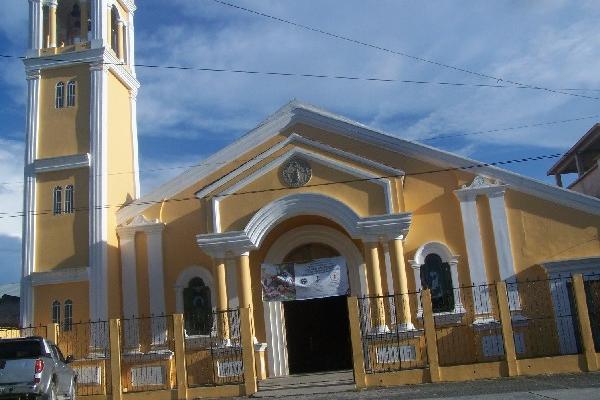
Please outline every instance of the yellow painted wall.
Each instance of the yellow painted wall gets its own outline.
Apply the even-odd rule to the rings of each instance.
[[[75,282],[59,284],[38,286],[34,287],[34,296],[36,304],[34,312],[34,321],[35,325],[41,324],[45,325],[52,322],[52,303],[57,299],[61,304],[61,321],[64,316],[64,302],[69,299],[73,301],[73,323],[89,320],[89,297],[88,290],[89,286],[87,282]]]
[[[135,179],[133,163],[133,148],[131,123],[131,103],[128,89],[111,73],[109,73],[108,88],[108,152],[109,156],[108,169],[108,190],[107,201],[110,206],[108,214],[108,261],[109,265],[108,276],[109,287],[121,288],[120,256],[118,248],[118,238],[116,234],[116,213],[118,209],[132,200],[135,193]],[[119,317],[122,311],[121,302],[121,294],[119,290],[115,295],[109,297],[109,317]]]
[[[88,65],[79,66],[42,71],[40,89],[40,132],[38,142],[37,158],[45,158],[78,154],[83,154],[89,152],[89,128],[90,74]],[[67,107],[56,109],[55,104],[55,85],[60,81],[65,82],[65,106],[66,104],[66,85],[71,79],[77,82],[75,107]]]
[[[600,216],[596,216],[520,193],[513,190],[508,190],[506,196],[506,202],[508,210],[509,225],[513,246],[515,265],[518,275],[524,277],[545,277],[538,264],[549,261],[600,255]]]
[[[38,174],[36,189],[36,230],[37,234],[36,241],[36,272],[43,272],[56,268],[88,266],[89,231],[88,168],[79,169]],[[53,215],[53,191],[56,186],[61,186],[63,190],[63,210],[64,208],[64,188],[70,184],[74,185],[75,213]]]

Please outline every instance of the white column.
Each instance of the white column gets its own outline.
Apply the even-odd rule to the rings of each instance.
[[[43,8],[41,0],[29,0],[29,20],[30,24],[29,35],[29,47],[32,51],[31,55],[37,55],[37,50],[44,47],[43,32]]]
[[[139,317],[137,281],[137,270],[135,240],[135,230],[128,229],[119,231],[119,247],[121,258],[122,293],[123,331],[123,346],[126,351],[134,351],[139,350],[139,327],[137,317]]]
[[[474,306],[476,315],[489,314],[491,311],[491,305],[489,299],[489,292],[487,286],[481,286],[487,284],[487,277],[485,267],[480,227],[478,217],[476,199],[476,195],[468,189],[454,191],[460,202],[461,213],[467,251],[468,262],[471,280],[473,285]]]
[[[134,77],[136,76],[135,61],[135,39],[134,16],[134,11],[130,11],[129,22],[127,25],[128,31],[127,39],[129,43],[126,50],[128,53],[129,66]]]
[[[98,48],[104,46],[106,32],[108,31],[108,16],[107,12],[108,4],[108,0],[91,0],[91,24],[92,26],[90,39],[92,48]]]
[[[487,195],[489,200],[494,237],[499,267],[500,279],[507,282],[509,305],[511,311],[520,310],[521,306],[517,287],[514,283],[516,273],[515,269],[510,235],[504,197],[505,191],[505,187],[499,185],[496,190],[490,191]]]
[[[137,90],[130,90],[131,112],[131,127],[133,154],[133,166],[135,185],[135,189],[134,200],[139,198],[141,196],[140,185],[139,164],[138,141],[137,114]]]
[[[89,228],[90,252],[89,256],[90,274],[90,320],[108,320],[107,265],[107,218],[108,212],[106,208],[107,202],[107,91],[108,68],[101,64],[96,64],[91,66],[91,94],[90,105],[91,123],[90,127],[91,155],[91,165],[89,177],[90,195]]]
[[[422,284],[421,280],[420,271],[421,265],[417,261],[413,260],[409,260],[409,264],[410,263],[413,270],[416,291],[418,292],[422,290]],[[420,294],[417,297],[417,318],[419,319],[423,317],[423,309]]]
[[[57,18],[57,14],[58,0],[49,0],[48,4],[49,8],[48,19],[49,44],[48,47],[52,48],[57,47],[57,43],[58,37],[57,39],[58,31]]]
[[[21,326],[27,326],[33,324],[33,291],[29,277],[35,271],[35,201],[36,181],[33,169],[33,164],[36,158],[37,150],[37,141],[39,129],[39,106],[40,84],[40,70],[27,71],[28,97],[26,115],[26,137],[24,167],[23,229],[22,252],[22,273],[20,303],[20,320]]]
[[[154,315],[152,327],[153,339],[153,344],[158,345],[166,342],[166,324],[164,319],[155,317],[165,315],[165,300],[164,279],[162,237],[163,224],[158,224],[153,227],[143,229],[147,237],[148,265],[149,291],[150,296],[149,300],[150,306],[150,313]]]

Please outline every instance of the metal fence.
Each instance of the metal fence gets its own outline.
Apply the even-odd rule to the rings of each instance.
[[[121,381],[124,392],[137,392],[170,389],[175,387],[176,383],[174,334],[173,317],[169,315],[125,319],[121,320],[120,330],[121,336],[121,366],[122,370]]]
[[[111,394],[110,356],[109,345],[110,341],[109,330],[109,322],[103,321],[74,323],[66,327],[59,327],[57,338],[57,345],[65,357],[72,356],[74,360],[71,365],[78,377],[77,384],[77,396]]]
[[[449,366],[470,364],[503,360],[505,356],[501,325],[495,284],[454,288],[445,293],[440,290],[432,298],[439,364],[441,366]]]
[[[413,293],[379,296],[372,296],[362,297],[358,299],[359,316],[362,347],[364,356],[365,372],[369,374],[373,373],[399,371],[412,369],[425,368],[428,362],[422,319],[417,319],[410,310],[416,310],[420,301],[420,293]]]
[[[564,278],[517,282],[509,284],[517,290],[520,298],[520,306],[512,310],[512,325],[516,351],[518,359],[545,357],[569,354],[576,354],[581,352],[581,343],[577,311],[571,277]]]
[[[594,343],[595,351],[600,353],[600,275],[586,275],[584,278],[584,285],[586,294],[589,316]]]
[[[225,385],[232,384],[239,384],[244,383],[242,350],[240,330],[240,314],[238,308],[225,311],[214,311],[208,315],[184,315],[185,325],[186,363],[188,387]]]

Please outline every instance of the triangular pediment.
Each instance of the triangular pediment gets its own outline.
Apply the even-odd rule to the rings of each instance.
[[[122,209],[117,214],[118,223],[123,223],[138,215],[153,204],[173,197],[219,170],[223,165],[222,160],[234,160],[240,158],[249,151],[273,139],[283,131],[297,124],[302,124],[321,129],[376,147],[431,164],[440,168],[463,168],[468,170],[478,166],[473,172],[502,182],[515,190],[553,202],[594,214],[600,215],[600,200],[595,198],[564,189],[496,167],[492,166],[423,144],[407,140],[379,131],[347,118],[299,101],[292,101],[273,114],[255,128],[230,145],[208,158],[204,163],[187,171]]]

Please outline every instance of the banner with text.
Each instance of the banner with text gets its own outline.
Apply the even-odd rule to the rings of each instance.
[[[304,263],[262,264],[261,279],[264,301],[283,301],[302,300],[344,295],[349,293],[348,273],[344,257],[335,257],[314,260],[310,262]]]

